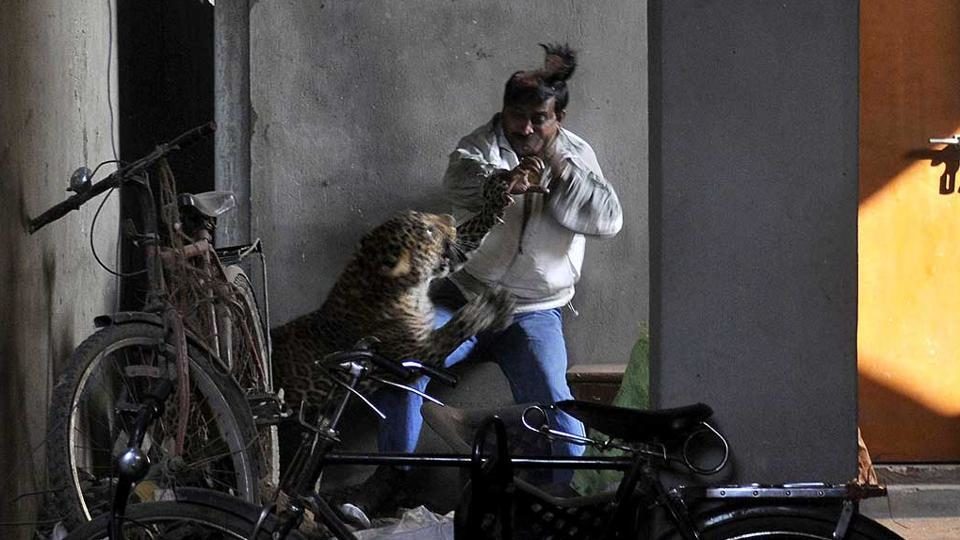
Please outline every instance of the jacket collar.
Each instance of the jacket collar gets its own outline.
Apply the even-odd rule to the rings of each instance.
[[[505,135],[501,121],[501,113],[496,113],[491,121],[498,145],[500,149],[500,154],[501,158],[508,166],[511,170],[519,164],[519,159]]]

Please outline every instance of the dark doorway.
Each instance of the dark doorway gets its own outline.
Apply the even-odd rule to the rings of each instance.
[[[120,159],[126,161],[134,160],[151,151],[156,144],[171,139],[180,133],[214,119],[214,8],[208,2],[195,0],[170,0],[162,2],[145,2],[138,0],[117,0],[117,13]],[[171,156],[170,163],[177,180],[179,191],[195,193],[214,189],[214,142],[212,137]],[[136,309],[141,306],[143,285],[136,279],[126,279],[121,291],[121,309]],[[143,268],[138,252],[127,242],[123,242],[121,256],[124,271],[129,272]],[[121,193],[121,220],[136,218],[140,214],[135,201],[127,194]]]

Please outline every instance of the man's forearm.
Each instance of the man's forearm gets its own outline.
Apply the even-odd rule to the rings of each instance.
[[[457,208],[461,208],[471,212],[479,212],[483,203],[483,187],[487,179],[497,172],[492,165],[465,155],[462,150],[457,150],[451,155],[449,164],[443,179],[443,183],[448,201]]]
[[[553,178],[549,184],[550,193],[546,202],[553,216],[565,227],[575,232],[587,235],[612,236],[618,233],[622,226],[622,209],[618,198],[612,186],[597,174],[584,167],[579,166],[569,158],[553,164]]]

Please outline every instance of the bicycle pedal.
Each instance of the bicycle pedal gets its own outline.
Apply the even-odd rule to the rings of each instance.
[[[123,401],[118,401],[115,405],[115,412],[121,415],[129,415],[134,416],[139,413],[142,406],[140,404]]]
[[[255,421],[256,425],[275,425],[285,418],[289,417],[291,413],[286,407],[284,402],[276,393],[261,391],[252,391],[247,393],[246,397]]]

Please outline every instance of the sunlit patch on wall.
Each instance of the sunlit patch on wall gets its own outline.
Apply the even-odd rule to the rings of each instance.
[[[960,414],[960,192],[944,193],[941,176],[945,165],[934,166],[928,161],[915,161],[862,203],[859,210],[859,286],[858,347],[859,367],[862,373],[922,404],[938,414],[952,416]]]

